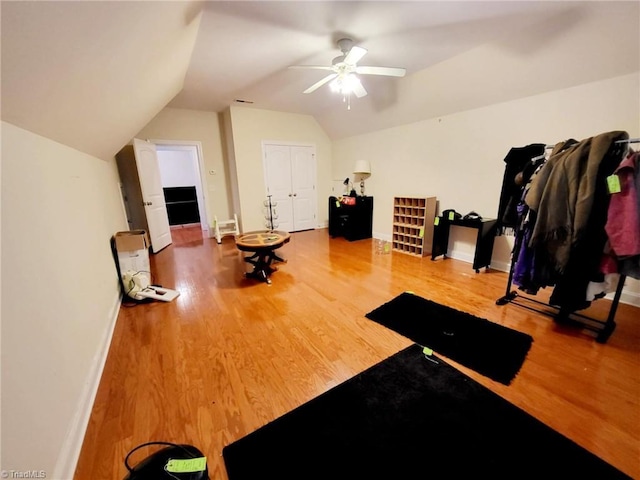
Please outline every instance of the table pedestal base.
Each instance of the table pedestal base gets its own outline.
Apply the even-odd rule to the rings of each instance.
[[[249,232],[236,237],[236,245],[239,250],[253,254],[244,258],[244,261],[253,265],[253,272],[245,273],[245,277],[253,278],[271,285],[269,276],[278,269],[271,266],[273,261],[284,262],[286,261],[275,254],[275,250],[279,248],[290,240],[290,233],[281,231],[266,230],[262,231]]]
[[[251,278],[271,284],[271,281],[269,277],[273,272],[277,271],[277,268],[271,266],[272,261],[283,262],[287,262],[282,257],[277,256],[273,250],[268,250],[264,251],[259,251],[248,257],[244,257],[244,261],[253,265],[254,267],[252,272],[245,273],[246,278]]]

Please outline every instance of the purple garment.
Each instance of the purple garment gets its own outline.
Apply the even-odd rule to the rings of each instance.
[[[524,200],[533,180],[542,168],[544,164],[544,159],[535,163],[535,170],[529,176],[528,182],[523,190],[521,200],[517,207],[517,211],[519,222],[519,228],[516,234],[516,249],[519,244],[519,251],[514,251],[513,257],[515,262],[513,274],[513,283],[527,293],[535,295],[540,288],[546,286],[543,276],[536,267],[537,263],[536,256],[536,249],[529,246],[532,233],[535,223],[536,213],[530,210]]]
[[[525,222],[517,233],[516,245],[519,245],[519,251],[514,253],[514,258],[517,258],[514,268],[513,277],[513,283],[523,290],[530,294],[536,294],[541,285],[536,285],[535,256],[535,250],[529,246],[529,241],[531,237],[533,222]],[[529,208],[522,202],[518,207],[518,213],[521,218],[525,218]]]
[[[513,283],[528,293],[536,294],[538,288],[532,284],[532,278],[535,264],[533,251],[527,246],[530,239],[531,233],[530,229],[525,229],[517,234],[522,235],[522,240],[520,243],[520,251],[518,252],[517,259],[514,269],[513,279]]]

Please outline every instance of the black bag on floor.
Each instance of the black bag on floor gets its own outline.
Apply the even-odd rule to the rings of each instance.
[[[124,461],[128,473],[124,480],[209,480],[206,458],[200,450],[191,445],[181,444],[182,445],[166,442],[149,442],[136,447],[128,453]],[[142,448],[150,445],[164,445],[164,448],[148,456],[134,467],[129,466],[129,458],[133,453]]]

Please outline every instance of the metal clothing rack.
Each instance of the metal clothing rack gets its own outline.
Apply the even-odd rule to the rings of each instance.
[[[606,320],[600,320],[578,313],[568,311],[564,309],[535,299],[528,296],[521,296],[516,290],[511,290],[515,264],[512,257],[512,260],[505,295],[496,301],[496,305],[504,305],[508,303],[513,303],[518,306],[549,316],[553,317],[556,322],[560,324],[578,324],[587,329],[597,332],[596,341],[600,343],[606,343],[608,339],[616,328],[615,317],[619,303],[626,278],[626,275],[620,275],[612,303]],[[525,303],[519,303],[519,299],[552,309],[556,312],[541,310]],[[513,252],[518,252],[522,241],[522,236],[517,236]]]
[[[632,143],[640,143],[640,137],[638,138],[633,138],[622,140],[618,140],[614,142],[615,144]],[[552,149],[556,146],[554,145],[547,145],[546,144],[545,149]]]
[[[616,328],[615,317],[626,278],[626,275],[620,275],[611,306],[608,314],[606,320],[597,319],[561,308],[535,299],[528,296],[519,295],[517,291],[511,290],[515,266],[515,262],[513,258],[514,254],[520,250],[523,235],[517,235],[515,244],[512,253],[512,258],[505,295],[496,301],[496,305],[504,305],[508,303],[513,303],[524,308],[553,317],[556,322],[563,324],[579,324],[584,328],[597,332],[596,341],[600,343],[606,343],[608,339]],[[553,309],[554,313],[547,310],[541,310],[525,303],[519,303],[518,300],[522,300]],[[640,143],[640,138],[629,139],[616,141],[615,143]],[[552,145],[546,145],[547,149],[555,147]]]

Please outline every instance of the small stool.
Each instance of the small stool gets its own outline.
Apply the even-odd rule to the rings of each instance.
[[[214,221],[215,237],[219,245],[222,241],[222,237],[227,235],[231,235],[235,236],[239,235],[239,230],[238,225],[237,216],[235,213],[232,219],[224,221],[218,221],[217,216],[214,216]]]

